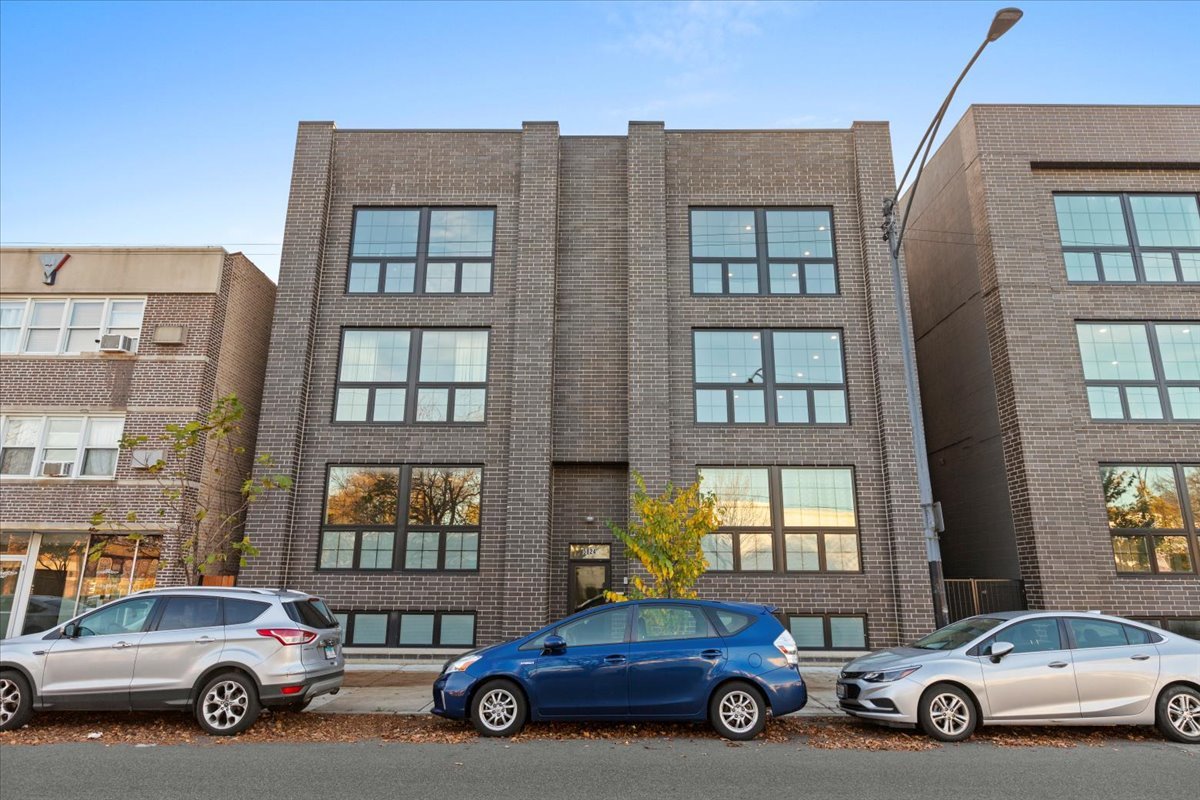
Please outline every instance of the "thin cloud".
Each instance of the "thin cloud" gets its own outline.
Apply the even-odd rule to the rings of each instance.
[[[789,12],[795,8],[793,4],[760,2],[756,0],[690,0],[685,2],[643,4],[631,5],[632,11],[622,22],[629,30],[616,45],[616,49],[683,64],[708,63],[728,57],[731,43],[741,44],[761,34],[763,21],[771,16]]]

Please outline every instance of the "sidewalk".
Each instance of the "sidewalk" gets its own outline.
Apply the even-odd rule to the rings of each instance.
[[[307,710],[328,713],[427,714],[432,704],[432,684],[438,673],[437,669],[422,665],[389,665],[351,664],[347,666],[345,683],[338,695],[325,695],[314,700]],[[800,667],[809,689],[809,701],[807,706],[792,716],[821,716],[840,715],[834,691],[838,668],[825,666]]]

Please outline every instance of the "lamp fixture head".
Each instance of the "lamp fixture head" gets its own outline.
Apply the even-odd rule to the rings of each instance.
[[[996,13],[988,32],[987,37],[987,42],[995,42],[1016,24],[1020,20],[1023,15],[1023,10],[1013,7],[1008,7],[1000,10]]]

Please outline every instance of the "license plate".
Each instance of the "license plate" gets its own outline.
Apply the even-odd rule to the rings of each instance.
[[[326,659],[332,660],[336,660],[336,646],[331,644],[324,646],[324,655]]]
[[[847,688],[844,684],[838,683],[835,690],[837,698],[845,698],[847,693]]]

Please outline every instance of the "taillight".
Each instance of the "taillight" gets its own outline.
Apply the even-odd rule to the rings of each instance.
[[[798,666],[799,661],[798,656],[798,649],[794,639],[788,630],[784,630],[776,639],[773,644],[785,657],[788,665],[793,667]]]
[[[266,628],[257,630],[258,635],[265,637],[270,637],[275,639],[283,645],[302,645],[311,642],[317,637],[317,633],[300,629],[288,628]]]

